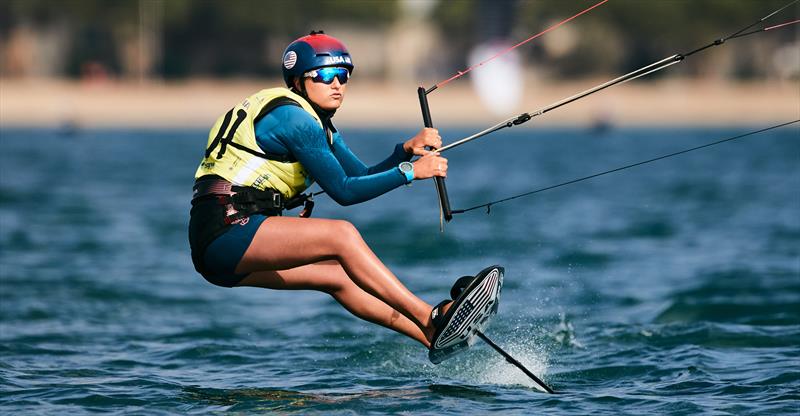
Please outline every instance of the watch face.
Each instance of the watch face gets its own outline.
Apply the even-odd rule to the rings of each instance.
[[[413,165],[411,163],[407,162],[402,162],[404,163],[400,163],[399,167],[401,171],[405,172],[409,172],[413,169]]]

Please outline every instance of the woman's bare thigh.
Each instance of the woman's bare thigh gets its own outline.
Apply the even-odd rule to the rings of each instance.
[[[236,273],[249,273],[267,270],[287,270],[328,260],[335,260],[337,255],[337,248],[347,240],[360,240],[358,233],[352,225],[345,221],[325,219],[301,218],[275,216],[267,219],[261,224],[245,254],[236,269]]]

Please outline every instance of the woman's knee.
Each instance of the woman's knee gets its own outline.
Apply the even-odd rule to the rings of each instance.
[[[352,223],[344,220],[334,220],[334,231],[335,241],[339,244],[340,248],[348,249],[363,241],[359,231],[357,229]]]

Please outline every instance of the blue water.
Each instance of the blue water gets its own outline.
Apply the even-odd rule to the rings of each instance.
[[[796,125],[506,203],[457,216],[441,235],[433,183],[418,182],[356,207],[339,207],[322,195],[314,216],[344,218],[354,223],[379,256],[416,293],[431,304],[443,299],[454,279],[494,263],[506,266],[506,282],[499,312],[486,333],[563,394],[547,396],[485,345],[478,344],[464,355],[437,366],[428,363],[425,349],[404,337],[352,317],[328,296],[314,292],[281,292],[250,288],[224,289],[207,284],[192,268],[186,236],[192,177],[205,143],[205,131],[66,131],[0,129],[0,414],[82,414],[86,413],[203,414],[211,412],[314,414],[488,414],[797,414],[800,397],[800,131]],[[521,127],[451,150],[448,185],[454,207],[466,207],[745,132],[743,128],[619,129],[600,135],[585,130]],[[345,131],[349,145],[367,161],[378,161],[398,138],[409,137],[415,129]],[[446,142],[469,132],[443,128]]]

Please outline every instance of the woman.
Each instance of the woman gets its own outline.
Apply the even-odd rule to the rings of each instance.
[[[263,90],[249,97],[219,118],[209,134],[208,147],[196,175],[189,234],[195,268],[211,283],[225,287],[250,286],[274,289],[311,289],[328,293],[354,315],[406,335],[429,347],[439,324],[434,325],[433,318],[445,315],[451,302],[442,302],[435,309],[410,292],[374,254],[351,223],[338,220],[288,217],[280,216],[282,209],[297,204],[298,195],[315,181],[339,204],[348,205],[366,201],[415,180],[447,175],[447,159],[424,149],[441,147],[441,138],[435,129],[426,128],[404,143],[398,144],[389,158],[369,168],[351,153],[330,120],[343,101],[348,80],[354,68],[350,54],[341,42],[321,32],[314,32],[289,44],[284,54],[283,73],[287,87]],[[420,156],[414,163],[409,162],[414,155]]]

